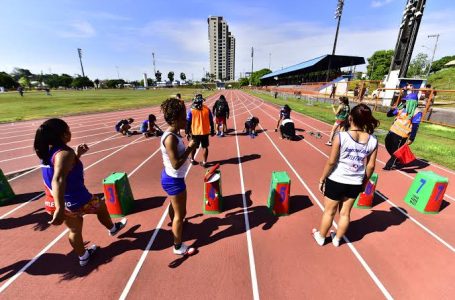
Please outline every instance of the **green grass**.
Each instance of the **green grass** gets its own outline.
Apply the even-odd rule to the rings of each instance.
[[[432,86],[433,88],[438,89],[442,89],[455,90],[455,68],[451,67],[453,68],[449,68],[443,69],[429,76],[428,81]]]
[[[415,141],[411,147],[414,154],[420,158],[437,163],[450,169],[455,170],[455,128],[446,127],[427,123],[422,123],[419,128]],[[280,98],[276,99],[269,95],[260,93],[248,92],[261,98],[266,101],[281,105],[288,104],[294,110],[330,124],[334,123],[334,116],[330,104],[315,102],[314,105],[307,105],[306,101],[289,98],[286,100]],[[387,117],[385,113],[378,112],[374,112],[374,116],[381,122],[380,127],[381,131],[387,133],[391,125],[393,119]],[[378,140],[384,144],[385,134],[378,135]]]
[[[47,96],[44,92],[36,91],[26,92],[22,98],[17,92],[0,93],[0,122],[9,122],[59,116],[63,116],[79,114],[136,108],[159,105],[164,100],[170,96],[178,93],[182,94],[183,99],[187,100],[191,99],[198,90],[186,88],[180,89],[137,90],[111,90],[51,91],[52,96]],[[213,92],[203,92],[204,96],[207,96]]]

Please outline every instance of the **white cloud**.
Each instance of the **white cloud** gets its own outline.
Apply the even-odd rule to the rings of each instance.
[[[96,32],[93,26],[87,21],[74,21],[67,25],[68,29],[58,32],[59,36],[66,38],[88,38],[92,37],[96,35]]]
[[[394,1],[395,0],[373,0],[371,3],[371,7],[376,8],[384,6]]]

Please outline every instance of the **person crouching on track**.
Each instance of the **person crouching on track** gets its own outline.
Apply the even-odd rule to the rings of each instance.
[[[209,135],[213,136],[215,135],[214,128],[213,118],[212,114],[210,110],[207,106],[203,104],[204,100],[201,94],[197,94],[193,100],[193,104],[187,114],[187,122],[185,130],[186,134],[191,136],[191,138],[195,141],[196,145],[191,154],[190,160],[192,164],[196,164],[195,157],[196,150],[201,144],[202,150],[203,160],[201,164],[204,167],[206,167],[208,156],[209,139]]]
[[[164,168],[161,174],[161,183],[164,191],[168,194],[171,204],[169,207],[169,216],[172,222],[172,231],[174,238],[174,245],[173,252],[178,255],[192,254],[195,250],[182,243],[182,239],[183,221],[186,215],[186,210],[187,194],[185,182],[185,176],[189,166],[188,158],[192,151],[197,148],[197,144],[194,140],[190,140],[186,149],[180,134],[180,129],[184,129],[186,124],[186,108],[183,101],[175,98],[169,98],[161,104],[161,109],[164,115],[165,121],[171,126],[162,134],[160,146],[163,160]]]
[[[220,95],[219,99],[216,101],[214,105],[212,110],[214,115],[215,115],[215,121],[216,125],[217,135],[222,137],[226,134],[227,130],[226,120],[229,119],[229,106],[226,99],[224,95]],[[221,129],[220,131],[220,127],[222,127]]]
[[[415,92],[411,92],[402,99],[402,103],[395,108],[392,108],[387,114],[388,117],[396,117],[385,139],[385,146],[387,151],[391,156],[384,167],[383,170],[391,170],[394,166],[396,162],[396,158],[393,153],[406,143],[410,146],[415,139],[422,117],[422,113],[418,108],[418,96]]]
[[[280,116],[277,122],[276,129],[275,127],[275,132],[277,132],[282,121],[286,119],[290,119],[291,118],[290,115],[291,113],[291,109],[287,104],[283,106],[280,111]]]
[[[52,215],[52,219],[49,223],[53,225],[60,225],[64,222],[69,230],[69,241],[79,259],[80,266],[85,266],[98,246],[93,245],[87,249],[85,248],[82,235],[83,215],[88,214],[96,214],[100,223],[105,226],[111,236],[116,235],[127,223],[126,217],[119,222],[113,223],[104,201],[89,192],[84,184],[83,166],[80,157],[90,149],[86,144],[79,145],[75,151],[67,145],[71,140],[71,132],[67,123],[60,119],[54,118],[46,121],[37,129],[34,142],[34,149],[42,164],[42,174],[45,186],[46,198],[45,206],[48,213]]]
[[[161,136],[163,132],[160,128],[156,123],[156,116],[152,114],[148,115],[148,119],[143,121],[140,128],[140,132],[146,137],[157,136]]]
[[[123,119],[118,122],[115,126],[116,131],[122,134],[123,135],[131,136],[133,133],[129,130],[131,129],[131,125],[134,121],[134,119],[133,118],[129,118],[127,119]]]
[[[259,123],[259,119],[257,117],[251,116],[245,121],[244,126],[244,128],[243,132],[244,132],[252,138],[253,138],[256,136],[257,136],[256,128]]]
[[[362,191],[365,183],[369,180],[374,171],[377,153],[377,149],[378,143],[376,138],[373,134],[375,128],[379,125],[379,121],[374,118],[370,108],[364,104],[360,104],[353,108],[348,118],[350,126],[349,131],[341,132],[335,136],[330,156],[325,166],[319,182],[319,189],[324,195],[324,211],[319,230],[313,229],[312,233],[315,240],[320,246],[324,245],[325,238],[331,226],[337,210],[341,213],[338,222],[338,229],[336,233],[331,232],[332,242],[334,246],[338,247],[341,239],[347,231],[350,221],[350,213],[355,200]]]
[[[339,130],[343,128],[346,122],[350,112],[349,101],[348,97],[343,96],[339,98],[339,100],[340,104],[336,110],[333,103],[332,105],[332,109],[335,114],[336,121],[335,122],[332,128],[329,139],[329,141],[325,144],[331,147],[333,138],[337,130]]]
[[[288,119],[285,119],[281,122],[280,129],[281,138],[283,139],[294,140],[296,139],[295,130],[295,126],[293,120],[292,121],[289,117]]]

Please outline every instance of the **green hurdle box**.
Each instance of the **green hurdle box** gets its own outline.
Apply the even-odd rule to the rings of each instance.
[[[425,214],[435,214],[439,213],[440,207],[448,185],[448,178],[440,176],[432,171],[422,171],[417,174],[412,183],[405,198],[405,202],[409,205],[413,207],[418,211]]]
[[[131,212],[133,208],[134,199],[126,173],[113,173],[103,180],[103,187],[106,205],[109,212],[112,217],[119,217],[124,216]]]
[[[2,205],[6,204],[12,199],[16,196],[15,195],[8,181],[3,173],[3,172],[0,168],[0,205]]]
[[[268,200],[268,207],[274,214],[278,216],[289,215],[290,201],[289,197],[290,191],[291,180],[286,172],[273,172],[272,175]]]

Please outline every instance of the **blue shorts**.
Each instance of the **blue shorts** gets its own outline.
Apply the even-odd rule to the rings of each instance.
[[[177,195],[186,190],[186,185],[184,179],[185,178],[175,178],[170,176],[166,173],[164,169],[163,170],[161,174],[161,184],[163,189],[169,196],[173,196]]]

